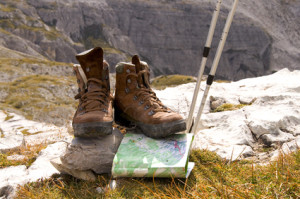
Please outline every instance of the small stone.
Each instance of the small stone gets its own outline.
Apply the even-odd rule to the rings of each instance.
[[[106,192],[105,188],[101,187],[97,187],[96,190],[98,193],[102,194]]]
[[[240,98],[239,96],[239,100],[240,104],[250,105],[255,102],[257,98],[249,97],[245,97],[241,96]]]
[[[211,110],[215,110],[216,108],[226,103],[226,100],[225,99],[220,97],[216,97],[210,96],[210,106]]]
[[[117,185],[117,184],[116,180],[111,180],[109,184],[109,188],[112,190],[116,189]]]
[[[91,170],[98,174],[107,173],[111,173],[112,163],[115,155],[122,140],[123,136],[119,130],[115,128],[112,134],[105,136],[91,139],[89,138],[81,138],[77,137],[73,139],[71,143],[67,148],[66,153],[61,157],[61,161],[64,166],[65,167],[71,170],[75,170],[84,171]]]
[[[116,180],[111,180],[109,184],[105,187],[97,187],[96,190],[97,192],[102,194],[108,191],[108,190],[112,190],[116,189],[117,185]]]
[[[89,181],[95,181],[96,179],[96,177],[91,170],[87,170],[83,171],[74,169],[70,169],[63,165],[60,159],[61,158],[55,158],[50,161],[53,166],[60,172],[66,174],[68,174],[75,177],[76,178]]]
[[[13,198],[14,192],[15,190],[13,189],[15,188],[9,185],[6,186],[2,187],[0,187],[0,199]]]

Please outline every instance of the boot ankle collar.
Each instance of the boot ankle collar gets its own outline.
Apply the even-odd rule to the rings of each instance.
[[[136,73],[135,65],[132,64],[127,62],[119,62],[116,66],[116,72],[120,74],[121,73]]]

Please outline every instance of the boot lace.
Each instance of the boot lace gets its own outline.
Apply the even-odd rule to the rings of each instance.
[[[131,73],[127,75],[127,80],[129,76],[137,77],[136,78],[138,82],[136,96],[135,94],[134,100],[140,99],[139,103],[140,105],[145,104],[145,110],[148,109],[152,108],[151,112],[152,112],[153,115],[156,112],[170,112],[170,109],[169,109],[165,106],[163,104],[156,95],[154,91],[151,89],[149,84],[148,79],[146,76],[146,74],[148,78],[149,76],[150,73],[146,70],[142,70],[135,74]],[[126,84],[129,82],[126,80]]]
[[[74,99],[80,99],[80,107],[81,107],[86,111],[84,112],[99,111],[108,112],[107,107],[108,109],[108,104],[111,98],[112,98],[108,91],[107,92],[106,84],[102,81],[95,78],[89,78],[87,84],[91,82],[93,82],[97,83],[97,87],[95,88],[89,89],[88,92],[83,91],[76,95]]]

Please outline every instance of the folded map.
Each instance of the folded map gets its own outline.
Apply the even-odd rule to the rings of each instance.
[[[189,162],[189,151],[194,137],[193,134],[177,134],[161,139],[154,139],[147,137],[142,134],[127,133],[124,137],[116,154],[113,161],[112,172],[113,177],[164,177],[187,178],[194,166],[194,162]]]

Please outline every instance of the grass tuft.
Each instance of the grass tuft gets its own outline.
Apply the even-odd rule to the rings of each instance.
[[[161,90],[165,89],[167,87],[172,87],[192,82],[196,82],[196,80],[195,78],[191,76],[179,75],[162,75],[164,76],[160,76],[153,79],[151,83],[151,86],[156,89]]]
[[[5,118],[4,121],[7,121],[13,118],[15,116],[11,115],[8,114]]]
[[[242,108],[248,105],[244,104],[236,104],[238,105],[234,104],[226,103],[224,104],[223,104],[219,106],[214,110],[213,111],[213,112],[217,112],[230,111],[237,110]]]
[[[4,138],[5,136],[3,131],[0,127],[0,138]]]
[[[28,168],[36,159],[40,151],[46,148],[46,145],[44,144],[40,144],[38,145],[28,145],[15,150],[12,150],[5,153],[0,153],[0,168],[4,168],[9,166],[13,166],[24,165]],[[22,160],[8,160],[7,157],[13,155],[23,155],[26,157]]]

